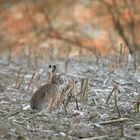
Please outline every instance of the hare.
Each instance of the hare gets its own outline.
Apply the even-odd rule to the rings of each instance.
[[[30,104],[31,108],[32,109],[36,109],[37,111],[41,111],[43,109],[47,102],[48,106],[48,110],[51,114],[52,110],[57,102],[60,94],[61,92],[60,86],[63,82],[62,78],[58,76],[56,76],[56,66],[54,65],[49,65],[49,79],[48,83],[42,86],[36,91],[35,92],[31,98]]]

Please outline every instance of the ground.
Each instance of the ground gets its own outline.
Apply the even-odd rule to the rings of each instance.
[[[51,140],[71,140],[75,139],[96,140],[140,140],[140,114],[138,109],[134,105],[140,94],[140,69],[139,65],[136,67],[132,58],[127,61],[122,60],[117,62],[112,58],[100,57],[100,58],[95,55],[92,55],[88,57],[77,56],[65,59],[56,59],[49,61],[45,59],[38,59],[36,63],[30,62],[28,58],[23,56],[9,61],[1,56],[0,63],[0,139],[3,140],[44,140],[48,139]],[[58,73],[61,73],[65,86],[70,85],[71,89],[63,94],[64,97],[68,94],[72,94],[72,97],[68,100],[68,104],[65,109],[63,105],[60,101],[60,105],[53,110],[52,114],[49,114],[46,109],[40,112],[35,111],[30,109],[30,99],[35,90],[47,82],[48,73],[48,65],[51,63],[56,64],[58,68]],[[82,80],[88,84],[82,84],[81,86]],[[82,86],[86,90],[82,92]],[[72,83],[76,80],[75,84]],[[76,101],[74,97],[76,97],[77,103]]]

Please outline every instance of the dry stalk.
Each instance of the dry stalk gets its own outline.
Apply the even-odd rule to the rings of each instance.
[[[99,60],[100,57],[100,54],[96,49],[95,57],[96,55],[96,63],[98,66],[99,63],[100,58]]]
[[[62,101],[65,105],[67,108],[69,101],[70,103],[71,96],[72,98],[72,90],[73,88],[71,84],[68,84],[64,90],[63,88],[63,91],[61,95],[60,96],[60,103]],[[64,95],[65,92],[65,97]]]
[[[122,67],[125,60],[125,48],[123,44],[121,42],[120,46],[118,58],[118,62],[117,63],[119,68],[121,68]]]
[[[74,78],[73,77],[72,83],[73,87],[73,91],[72,89],[74,97],[76,98],[76,83]]]
[[[137,71],[139,66],[139,60],[140,62],[139,58],[139,54],[137,53],[136,52],[133,56],[134,60],[133,65],[134,66],[134,70]]]
[[[115,91],[118,89],[117,85],[114,85],[114,86],[106,100],[106,104],[107,104],[113,93]]]
[[[62,101],[62,103],[66,114],[68,112],[67,109],[67,107],[64,101]]]
[[[81,97],[80,98],[82,102],[83,100],[88,98],[88,80],[89,82],[88,78],[84,79],[86,78],[82,78],[81,83]]]
[[[39,79],[40,81],[41,75],[37,75],[35,79],[35,81],[34,85],[37,86]]]
[[[76,105],[76,109],[79,110],[79,107],[77,98],[75,98]]]
[[[139,113],[139,112],[140,108],[139,110],[140,106],[140,102],[138,102],[137,107],[137,113]]]
[[[116,59],[116,68],[119,68],[120,66],[120,61],[119,63],[120,56],[117,56]]]
[[[34,58],[34,62],[36,69],[38,66],[38,57],[37,52],[35,52]]]
[[[135,53],[134,56],[134,61],[133,66],[134,64],[134,69],[136,72],[137,68],[137,61]]]
[[[89,79],[87,77],[85,80],[85,92],[84,90],[85,95],[83,95],[87,98],[85,99],[88,99],[88,85]]]
[[[68,84],[62,91],[59,98],[58,102],[58,106],[62,103],[63,106],[66,113],[67,113],[67,109],[68,103],[69,103],[72,96],[72,90],[73,88],[71,84]]]
[[[107,98],[106,103],[107,104],[112,95],[114,95],[115,107],[118,113],[119,117],[122,117],[122,115],[118,107],[118,86],[116,85],[115,84],[111,92]]]
[[[16,79],[15,88],[17,88],[19,84],[19,76],[21,72],[21,67],[18,72],[17,78]]]
[[[94,97],[93,96],[92,101],[93,105],[96,106],[96,101]]]
[[[129,53],[126,48],[124,44],[123,45],[123,51],[122,56],[124,63],[125,61],[124,66],[126,66],[128,65],[128,57]]]
[[[119,117],[122,117],[122,115],[118,107],[118,92],[117,91],[119,90],[116,89],[114,94],[115,106],[116,109],[118,113]]]
[[[59,104],[64,101],[64,95],[66,92],[68,88],[68,86],[67,84],[66,88],[63,89],[59,97],[59,99],[58,104]]]
[[[109,62],[110,60],[109,66],[112,71],[114,68],[114,60],[115,59],[111,58],[110,58]]]
[[[64,108],[66,114],[67,112],[67,107],[65,102],[64,95],[66,93],[66,89],[67,88],[63,89],[57,102],[58,102],[57,105],[58,103],[58,107],[62,102],[62,104]]]
[[[118,67],[119,62],[118,57],[119,56],[115,56],[115,58],[113,55],[113,59],[112,57],[110,61],[111,61],[111,69],[113,70]]]
[[[129,54],[126,53],[125,56],[126,63],[125,66],[128,66],[129,58],[128,60]]]
[[[10,47],[8,48],[9,52],[8,61],[8,65],[10,65],[12,58],[12,48]]]
[[[69,103],[71,98],[72,98],[72,86],[67,90],[69,90],[67,94],[67,100],[66,98],[65,103],[66,107],[67,107]]]
[[[65,72],[67,72],[69,61],[69,59],[67,59],[65,63]]]
[[[76,107],[77,110],[79,110],[78,102],[76,92],[76,82],[74,78],[73,79],[73,89],[72,89],[74,97],[75,97]]]
[[[124,50],[123,52],[123,44],[121,42],[120,46],[120,50],[119,51],[120,55],[123,54]]]
[[[21,82],[18,84],[17,89],[19,89],[20,88],[22,83],[24,79],[26,74],[27,74],[27,72],[26,70],[23,76],[22,75]]]
[[[133,105],[133,109],[135,110],[136,108],[137,112],[139,112],[140,104],[140,94]]]
[[[123,125],[119,126],[121,127],[121,137],[124,137],[124,132]]]
[[[120,69],[124,60],[124,57],[125,53],[123,44],[121,42],[120,46],[119,55],[118,62]]]
[[[117,61],[118,57],[117,59],[118,56],[117,56],[113,59],[115,59],[114,66],[114,68],[117,68],[118,66],[118,59]]]
[[[82,78],[81,81],[81,95],[80,100],[83,101],[84,97],[84,93],[83,95],[84,91],[84,78]]]
[[[28,91],[33,81],[35,76],[35,72],[34,72],[28,85],[27,89]]]
[[[28,52],[28,67],[32,66],[31,65],[31,47],[29,45]]]

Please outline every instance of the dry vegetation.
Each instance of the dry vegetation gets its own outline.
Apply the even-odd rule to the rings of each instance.
[[[139,0],[60,0],[26,0],[8,0],[10,1],[0,0],[0,140],[48,140],[75,140],[79,139],[88,140],[140,140],[140,54],[139,50],[140,46],[140,31],[139,27],[140,21],[140,17]],[[38,88],[46,83],[48,79],[48,64],[56,64],[58,72],[64,81],[63,88],[58,105],[51,115],[46,108],[41,113],[30,109],[30,100],[32,95]]]
[[[123,139],[138,140],[140,137],[140,115],[139,111],[140,99],[140,74],[139,59],[135,59],[124,54],[124,52],[120,52],[115,57],[110,55],[108,58],[100,56],[94,55],[87,57],[78,56],[65,59],[59,59],[53,60],[39,57],[35,58],[30,53],[14,60],[9,53],[0,59],[0,102],[0,138],[4,140],[9,140],[48,139],[56,140],[59,139],[77,139],[94,140],[98,139],[103,140],[112,140]],[[59,106],[55,108],[52,114],[48,113],[47,109],[40,112],[38,112],[31,110],[29,104],[31,96],[35,89],[46,83],[48,75],[47,73],[48,69],[48,65],[53,62],[58,66],[58,70],[61,74],[64,81],[63,91],[60,99]]]

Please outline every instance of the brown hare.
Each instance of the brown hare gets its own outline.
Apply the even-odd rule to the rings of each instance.
[[[46,107],[46,104],[47,102],[48,110],[51,114],[52,110],[57,102],[59,98],[60,92],[61,94],[61,90],[60,86],[63,82],[62,78],[58,76],[56,76],[56,66],[54,65],[49,65],[49,79],[48,83],[42,86],[36,91],[35,92],[31,98],[31,102],[30,103],[31,109],[37,109],[35,110],[40,111]]]

